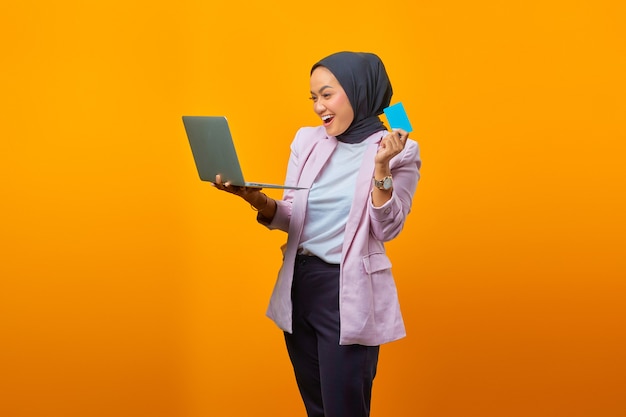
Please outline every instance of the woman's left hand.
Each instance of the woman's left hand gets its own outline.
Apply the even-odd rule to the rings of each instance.
[[[390,133],[381,140],[375,159],[376,164],[384,165],[388,164],[391,159],[403,150],[409,135],[408,132],[401,129],[394,129],[394,131]]]

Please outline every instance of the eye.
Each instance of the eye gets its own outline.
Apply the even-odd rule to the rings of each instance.
[[[331,96],[331,94],[329,93],[326,93],[322,94],[322,97],[326,99],[330,98]]]
[[[309,97],[309,100],[312,100],[314,103],[317,99],[317,98],[316,96],[313,96]]]

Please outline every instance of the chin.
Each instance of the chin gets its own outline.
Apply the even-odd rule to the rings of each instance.
[[[326,128],[326,132],[328,136],[332,136],[335,137],[340,135],[346,131],[344,130],[338,131],[338,129],[328,128]]]

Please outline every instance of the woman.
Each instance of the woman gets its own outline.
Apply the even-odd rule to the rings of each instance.
[[[313,66],[310,76],[311,96],[314,110],[322,120],[322,126],[301,128],[292,143],[286,182],[306,189],[285,191],[282,200],[271,199],[259,189],[232,186],[216,178],[214,186],[242,197],[258,212],[257,220],[271,229],[279,229],[288,233],[283,262],[270,302],[267,314],[283,331],[299,388],[309,417],[369,417],[372,382],[376,373],[379,345],[405,337],[405,332],[390,262],[385,253],[384,242],[391,240],[401,231],[410,208],[419,177],[420,160],[418,145],[402,130],[388,132],[378,117],[391,102],[392,88],[383,64],[376,55],[368,53],[340,52],[324,58]]]

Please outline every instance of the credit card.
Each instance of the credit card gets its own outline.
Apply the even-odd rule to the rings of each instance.
[[[384,109],[384,112],[391,129],[402,129],[409,133],[413,130],[403,105],[401,102],[395,104]]]

